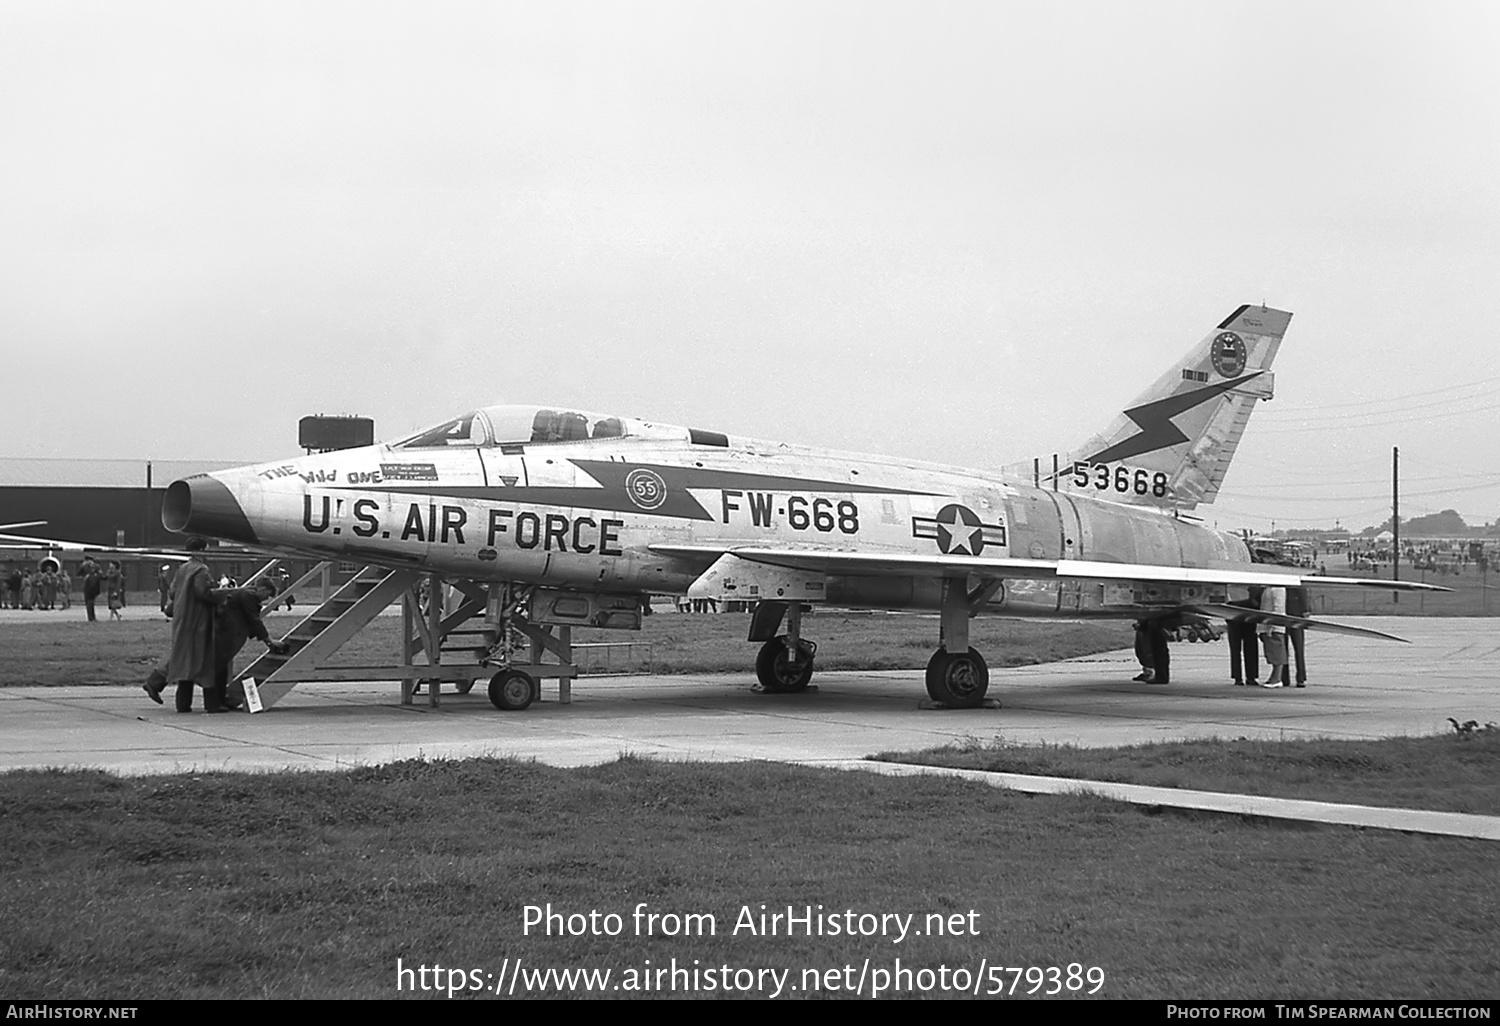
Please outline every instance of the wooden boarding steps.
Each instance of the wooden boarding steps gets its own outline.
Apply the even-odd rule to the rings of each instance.
[[[269,708],[301,681],[335,679],[369,679],[370,668],[330,668],[324,665],[328,659],[394,601],[414,586],[421,575],[411,571],[387,571],[381,568],[365,567],[280,639],[291,647],[288,654],[282,656],[266,651],[236,675],[235,680],[254,678],[258,683],[263,706]]]
[[[522,670],[536,679],[557,678],[561,703],[571,700],[571,680],[578,674],[571,660],[570,627],[552,629],[528,623],[524,615],[525,594],[505,585],[486,585],[466,579],[447,579],[415,571],[365,567],[280,639],[291,648],[284,656],[265,651],[235,676],[235,680],[256,679],[263,708],[270,708],[300,682],[335,680],[401,680],[403,704],[410,704],[421,682],[427,683],[429,705],[439,705],[439,681],[452,682],[460,694],[470,692],[475,679],[490,679],[502,666]],[[334,665],[329,660],[351,639],[399,598],[402,604],[400,649],[396,663],[377,665]],[[435,606],[422,595],[444,595],[445,583],[452,588],[450,601]],[[324,570],[319,566],[299,580],[299,585]],[[251,580],[274,569],[274,563],[255,574]],[[529,647],[527,660],[513,658]],[[554,656],[558,662],[544,662],[544,653]]]

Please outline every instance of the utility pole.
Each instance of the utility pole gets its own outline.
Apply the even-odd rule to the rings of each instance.
[[[1400,541],[1399,500],[1399,447],[1393,447],[1392,478],[1392,523],[1393,545],[1392,580],[1399,580]],[[1393,591],[1393,602],[1399,604],[1399,592]]]

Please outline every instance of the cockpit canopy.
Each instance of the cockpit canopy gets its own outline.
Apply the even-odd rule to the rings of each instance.
[[[391,448],[406,449],[546,444],[614,438],[639,438],[659,440],[689,440],[690,432],[686,428],[655,424],[641,420],[553,407],[499,405],[482,408],[424,430],[393,444]]]

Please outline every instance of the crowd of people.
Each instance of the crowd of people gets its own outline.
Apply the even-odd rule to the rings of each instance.
[[[1434,573],[1459,575],[1475,571],[1488,572],[1495,557],[1495,543],[1418,540],[1401,543],[1401,562],[1415,570],[1423,570]],[[1353,570],[1376,571],[1391,566],[1393,541],[1375,541],[1351,545],[1346,554],[1347,563]]]
[[[162,703],[161,694],[169,684],[176,685],[175,704],[179,712],[192,711],[194,687],[202,691],[204,712],[220,712],[239,707],[244,695],[230,686],[234,658],[251,637],[265,642],[271,651],[286,651],[282,643],[271,640],[262,618],[262,607],[277,597],[291,609],[292,596],[284,593],[291,580],[284,569],[257,581],[253,587],[241,588],[230,578],[215,580],[201,557],[207,542],[195,537],[186,545],[191,557],[175,569],[172,564],[161,564],[156,574],[160,611],[172,621],[172,653],[154,668],[144,687],[151,700]],[[74,578],[58,560],[48,559],[37,565],[10,563],[0,574],[0,609],[33,610],[67,610],[73,606]],[[78,567],[78,578],[87,621],[96,622],[100,614],[97,605],[102,598],[109,619],[122,620],[126,602],[126,578],[120,560],[101,562],[87,556]]]
[[[72,608],[74,579],[60,562],[48,558],[36,567],[10,564],[0,579],[0,608],[23,610],[66,610]],[[90,556],[79,566],[79,578],[88,621],[97,620],[95,604],[102,595],[105,599],[112,619],[122,619],[126,601],[125,577],[120,561],[111,561],[102,566]]]

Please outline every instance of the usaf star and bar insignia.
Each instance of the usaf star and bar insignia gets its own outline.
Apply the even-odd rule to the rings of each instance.
[[[984,524],[975,512],[960,504],[948,504],[940,509],[934,517],[912,517],[913,537],[935,539],[941,554],[979,556],[987,545],[1006,546],[1006,526],[1002,522]]]

